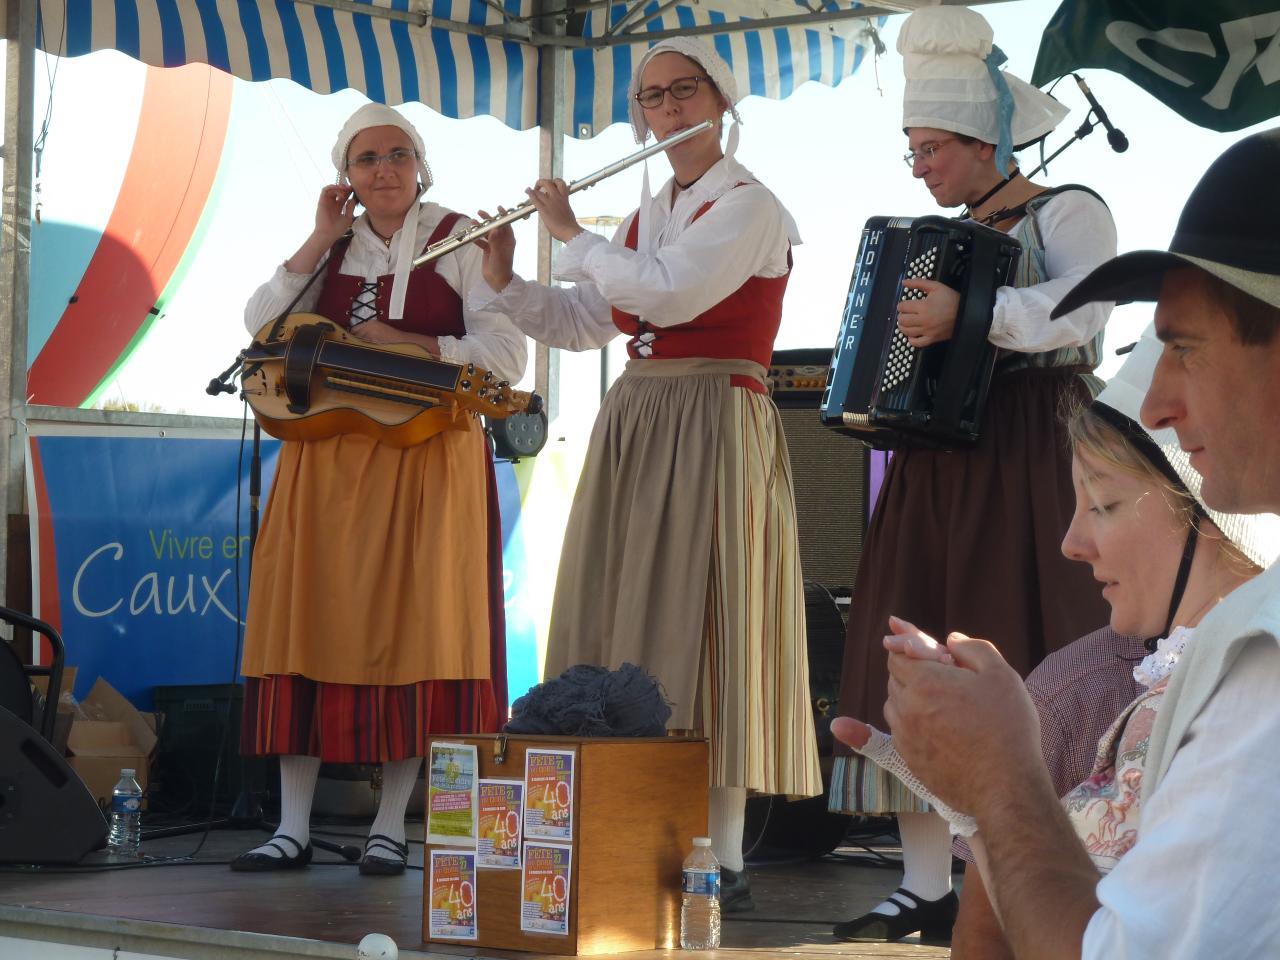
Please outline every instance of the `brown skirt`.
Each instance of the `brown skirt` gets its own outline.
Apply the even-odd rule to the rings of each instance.
[[[1087,565],[1066,559],[1059,548],[1074,509],[1069,445],[1061,413],[1072,400],[1089,401],[1088,381],[1070,372],[1029,370],[1001,376],[993,383],[980,443],[973,451],[899,450],[891,459],[870,525],[851,604],[841,682],[839,712],[883,728],[888,673],[882,641],[890,614],[906,619],[940,640],[951,630],[990,640],[1024,677],[1044,656],[1108,622],[1108,608]],[[885,809],[859,809],[856,784],[833,784],[832,807],[869,813]],[[839,764],[850,777],[864,765]],[[837,805],[837,789],[845,789],[846,799]],[[878,808],[901,809],[894,804],[874,803]]]

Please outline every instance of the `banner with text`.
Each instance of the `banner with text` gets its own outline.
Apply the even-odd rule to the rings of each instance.
[[[27,474],[31,527],[34,612],[60,630],[67,647],[67,663],[78,667],[75,694],[79,699],[100,675],[142,709],[151,708],[154,686],[227,683],[238,679],[238,630],[248,599],[250,439],[241,444],[239,428],[143,428],[31,422]],[[512,700],[538,679],[536,627],[528,613],[526,546],[520,533],[521,497],[510,463],[496,464],[503,520],[510,696]],[[264,507],[280,444],[265,437],[262,446],[262,502]]]

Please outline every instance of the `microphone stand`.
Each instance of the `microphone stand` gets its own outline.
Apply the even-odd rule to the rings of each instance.
[[[257,795],[248,785],[249,775],[245,757],[241,753],[241,788],[227,817],[204,822],[143,832],[142,840],[146,840],[185,835],[216,829],[260,830],[274,836],[280,824],[267,821]],[[261,490],[261,425],[255,416],[254,420],[249,475],[249,544],[248,564],[251,581],[254,549],[259,527],[259,510]],[[212,396],[236,392],[235,377],[242,367],[245,354],[243,350],[228,368],[209,382],[205,392]],[[362,851],[356,846],[320,839],[312,836],[310,841],[313,846],[336,854],[349,862],[358,861]],[[230,729],[230,704],[226,730]],[[216,781],[213,800],[216,804]]]
[[[1024,175],[1029,179],[1046,170],[1050,162],[1055,159],[1068,148],[1091,133],[1097,125],[1093,118],[1092,110],[1081,125],[1074,133],[1073,137],[1069,139],[1050,155],[1042,160],[1038,167]]]

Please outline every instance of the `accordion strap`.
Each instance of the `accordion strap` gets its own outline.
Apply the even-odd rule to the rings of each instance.
[[[973,238],[974,247],[968,271],[970,279],[961,295],[956,324],[948,349],[948,363],[960,370],[974,370],[981,364],[990,328],[996,291],[1002,282],[997,270],[999,245],[980,231]],[[949,430],[958,430],[960,417],[965,405],[964,393],[969,387],[968,381],[961,377],[948,377],[941,380],[933,406],[935,418]]]

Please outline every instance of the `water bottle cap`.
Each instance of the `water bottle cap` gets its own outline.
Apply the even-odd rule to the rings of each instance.
[[[133,768],[123,768],[121,771],[121,777],[128,776],[132,777],[136,774],[136,770]]]
[[[711,839],[707,837],[695,837],[692,842],[694,847],[711,847]]]

